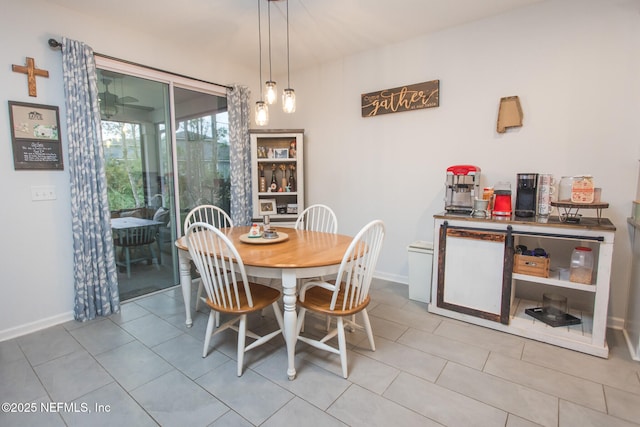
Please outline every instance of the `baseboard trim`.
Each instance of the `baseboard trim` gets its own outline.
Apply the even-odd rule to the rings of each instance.
[[[636,350],[635,343],[633,343],[626,330],[623,330],[624,337],[628,347],[630,354],[631,358],[636,361],[640,362],[640,353],[636,352]]]
[[[374,273],[374,277],[378,279],[389,281],[405,285],[409,285],[408,277],[404,276],[387,273],[377,271]]]
[[[0,342],[4,341],[32,333],[53,326],[73,320],[74,316],[72,311],[64,313],[35,321],[35,322],[25,324],[12,328],[0,331]]]
[[[617,330],[623,330],[624,328],[625,320],[621,318],[615,317],[608,317],[607,320],[607,328],[609,328]]]

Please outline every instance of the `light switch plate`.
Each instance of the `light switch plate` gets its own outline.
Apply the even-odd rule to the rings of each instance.
[[[31,186],[32,201],[39,201],[54,200],[57,198],[56,195],[55,186],[51,185],[44,185],[42,186]]]

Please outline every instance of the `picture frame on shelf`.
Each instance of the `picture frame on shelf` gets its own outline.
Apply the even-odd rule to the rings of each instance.
[[[259,212],[260,216],[273,215],[277,214],[276,213],[276,200],[274,199],[260,199],[259,202]]]
[[[277,159],[287,159],[289,155],[289,150],[286,148],[277,148],[273,150],[274,152],[274,158]]]

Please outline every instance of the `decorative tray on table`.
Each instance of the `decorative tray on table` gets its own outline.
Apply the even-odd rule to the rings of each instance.
[[[250,236],[250,233],[247,233],[240,236],[240,241],[245,243],[254,244],[269,244],[281,242],[288,240],[289,237],[287,233],[281,232],[276,232],[274,237],[268,237],[263,233],[257,236]]]

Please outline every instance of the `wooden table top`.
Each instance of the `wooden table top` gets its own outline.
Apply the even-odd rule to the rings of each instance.
[[[288,234],[287,240],[270,244],[259,244],[245,243],[240,240],[240,236],[249,232],[250,226],[221,229],[234,244],[245,265],[257,267],[278,268],[308,268],[339,264],[342,260],[345,252],[354,237],[344,235],[286,228],[277,228],[276,231],[280,230]],[[188,251],[185,236],[181,236],[175,243],[179,249]]]

